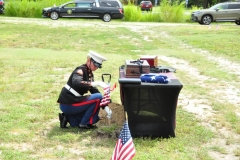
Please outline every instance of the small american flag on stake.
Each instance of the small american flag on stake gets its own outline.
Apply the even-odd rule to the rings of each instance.
[[[135,149],[128,125],[127,120],[126,120],[121,130],[120,134],[116,143],[115,150],[114,148],[113,154],[111,160],[131,160],[135,155]]]

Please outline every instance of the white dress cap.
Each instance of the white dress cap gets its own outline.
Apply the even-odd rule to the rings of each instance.
[[[88,57],[89,55],[92,59],[100,64],[102,64],[102,62],[108,60],[106,58],[97,53],[93,51],[89,51]]]

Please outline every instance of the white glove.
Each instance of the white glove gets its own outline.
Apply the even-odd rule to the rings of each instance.
[[[107,118],[110,119],[112,117],[112,113],[111,109],[107,106],[103,109],[105,110],[107,114]]]
[[[98,82],[100,87],[105,88],[109,86],[105,83],[100,81]]]
[[[91,82],[91,85],[94,87],[99,86],[103,88],[105,88],[109,86],[105,83],[100,81],[95,81],[97,82]]]
[[[98,82],[91,82],[91,85],[94,87],[98,86]]]

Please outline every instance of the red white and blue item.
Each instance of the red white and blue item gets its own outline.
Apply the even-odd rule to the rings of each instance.
[[[107,106],[110,102],[110,87],[108,86],[104,88],[104,94],[100,103],[100,106]]]
[[[127,121],[125,121],[124,126],[123,126],[117,141],[116,144],[111,160],[132,160],[132,159],[135,155],[135,149],[132,138],[130,132],[129,127]]]
[[[140,76],[141,82],[156,83],[162,83],[166,84],[171,81],[167,76],[156,74],[144,74]]]

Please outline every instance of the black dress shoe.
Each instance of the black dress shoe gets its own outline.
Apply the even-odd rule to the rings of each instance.
[[[96,129],[98,127],[95,125],[89,124],[85,125],[81,124],[79,126],[80,129]]]
[[[61,128],[69,128],[67,126],[68,120],[67,116],[63,113],[59,113],[60,127]]]

